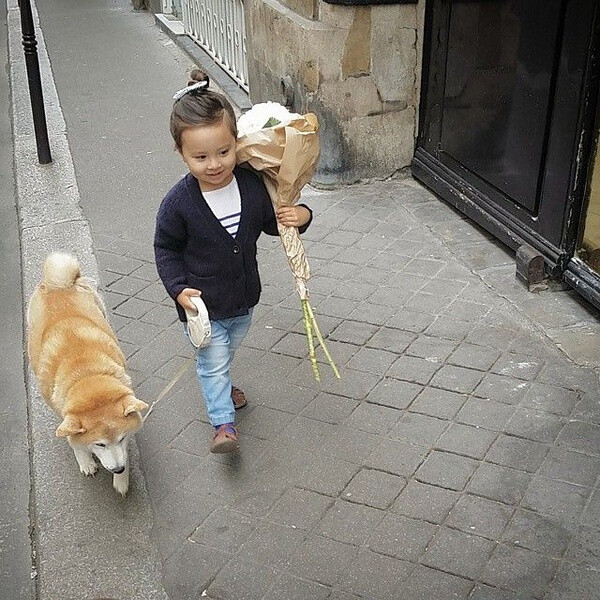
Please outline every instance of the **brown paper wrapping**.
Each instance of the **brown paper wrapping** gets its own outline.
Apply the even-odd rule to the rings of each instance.
[[[237,163],[247,163],[254,169],[262,173],[265,185],[275,208],[294,205],[299,199],[301,190],[311,179],[315,171],[319,156],[318,121],[316,115],[308,113],[286,125],[263,129],[239,138],[237,142]],[[310,276],[309,266],[301,239],[296,228],[278,225],[281,240],[296,283],[296,287],[301,299],[309,298],[306,283]]]

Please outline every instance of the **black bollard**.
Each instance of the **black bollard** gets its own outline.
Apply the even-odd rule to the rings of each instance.
[[[31,5],[29,0],[19,0],[20,15],[21,19],[22,36],[29,87],[37,149],[38,159],[41,164],[47,164],[52,162],[50,150],[44,104],[37,50],[37,41],[35,35]]]

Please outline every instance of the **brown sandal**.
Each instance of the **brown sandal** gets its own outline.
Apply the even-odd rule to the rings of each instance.
[[[240,389],[232,385],[232,389],[231,396],[233,401],[234,407],[237,410],[242,408],[247,405],[247,401],[244,392]]]
[[[213,453],[228,453],[239,449],[239,442],[237,436],[237,431],[233,425],[227,424],[219,426],[214,435],[211,445],[210,452]]]

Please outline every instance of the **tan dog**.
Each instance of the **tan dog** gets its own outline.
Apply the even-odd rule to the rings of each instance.
[[[105,307],[99,295],[89,281],[82,277],[77,259],[67,254],[53,253],[45,260],[42,281],[31,297],[27,315],[29,358],[44,400],[63,419],[55,434],[60,437],[66,437],[73,450],[81,471],[86,475],[93,475],[97,469],[94,454],[106,469],[113,473],[113,487],[124,496],[129,488],[129,474],[127,444],[129,437],[142,426],[140,412],[149,406],[136,398],[131,388],[131,381],[125,369],[125,358],[118,344],[116,336],[107,321]]]

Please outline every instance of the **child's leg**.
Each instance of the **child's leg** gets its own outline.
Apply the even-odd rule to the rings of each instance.
[[[211,342],[208,346],[197,351],[196,358],[197,373],[202,389],[208,415],[212,425],[216,426],[226,423],[233,423],[235,419],[235,411],[231,395],[232,386],[230,372],[230,368],[234,352],[240,344],[249,329],[251,318],[251,314],[219,321],[211,321]]]

